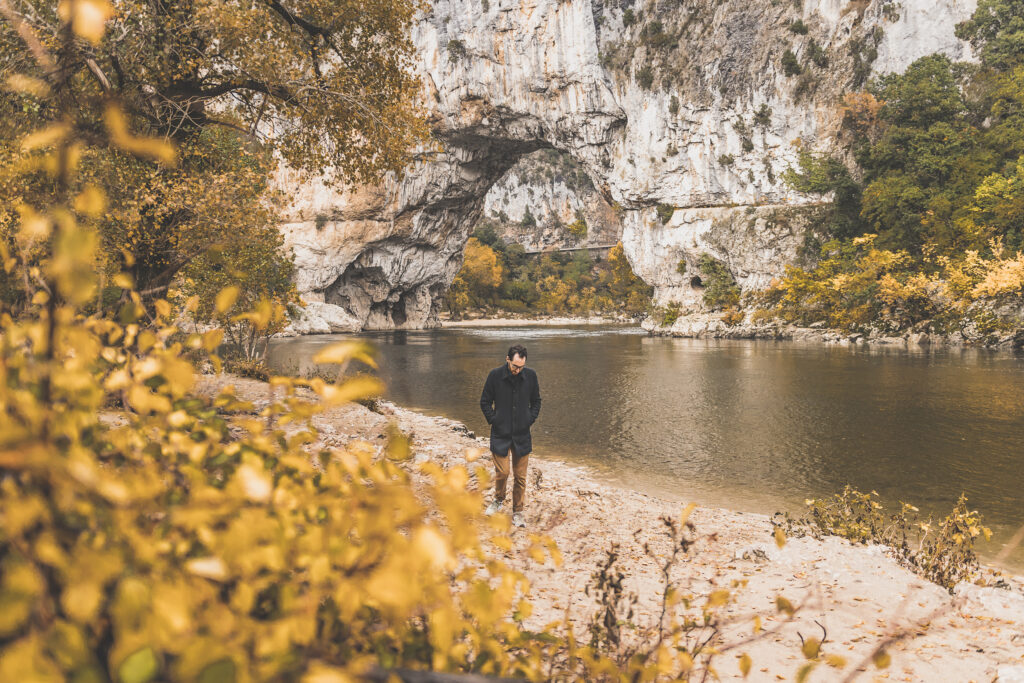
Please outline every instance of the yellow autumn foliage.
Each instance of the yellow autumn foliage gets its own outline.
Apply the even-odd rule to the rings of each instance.
[[[487,484],[487,468],[419,466],[420,480],[413,486],[409,443],[397,432],[383,455],[364,442],[341,449],[318,447],[313,417],[326,406],[379,393],[378,381],[366,378],[332,381],[271,377],[265,404],[242,401],[229,385],[213,397],[197,392],[199,363],[218,371],[223,330],[187,333],[176,325],[181,309],[160,298],[145,306],[124,272],[113,278],[123,295],[112,319],[87,308],[99,290],[97,229],[81,217],[101,211],[110,189],[71,192],[77,152],[92,137],[70,125],[50,137],[43,160],[53,191],[19,207],[13,250],[0,241],[0,266],[11,281],[24,282],[27,303],[18,317],[0,311],[0,681],[337,681],[358,680],[369,672],[427,669],[524,678],[649,681],[711,671],[723,611],[733,592],[718,592],[691,617],[674,612],[691,600],[666,586],[667,617],[657,625],[658,640],[627,649],[597,628],[588,647],[580,644],[569,627],[561,638],[551,631],[527,632],[519,623],[531,613],[526,579],[495,559],[489,548],[511,549],[503,517],[486,519],[471,480]],[[103,0],[66,0],[62,39],[99,41],[111,7]],[[234,289],[211,296],[214,310],[263,334],[277,322],[278,310],[264,300],[247,309]],[[112,116],[103,141],[134,155],[165,155],[159,143],[134,137]],[[343,366],[352,359],[371,359],[367,347],[344,342],[321,351],[320,360]],[[529,534],[522,548],[534,562],[562,561],[551,539]],[[604,609],[622,607],[622,575],[606,574]],[[674,550],[663,574],[694,542],[670,522]],[[41,44],[39,61],[53,60]],[[195,294],[183,308],[198,306]]]

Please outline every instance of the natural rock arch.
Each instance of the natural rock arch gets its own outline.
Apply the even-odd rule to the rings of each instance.
[[[330,313],[331,328],[418,328],[434,324],[438,301],[460,266],[465,243],[480,215],[486,191],[522,156],[548,146],[570,154],[592,178],[596,187],[622,209],[624,249],[639,276],[655,286],[656,300],[701,307],[701,294],[677,268],[685,260],[691,272],[704,252],[724,262],[743,289],[766,286],[798,254],[820,198],[799,196],[784,184],[783,172],[797,163],[798,144],[828,151],[841,118],[837,113],[840,95],[855,81],[850,45],[871,35],[885,69],[898,69],[937,48],[962,58],[952,27],[970,11],[955,0],[904,0],[899,20],[888,19],[880,1],[849,12],[845,0],[805,0],[800,9],[770,0],[702,0],[676,18],[669,5],[649,5],[666,31],[678,32],[678,42],[667,52],[642,41],[639,27],[626,26],[623,7],[594,0],[437,0],[413,29],[423,81],[422,97],[441,150],[428,150],[400,179],[390,178],[379,186],[344,190],[302,181],[283,168],[279,181],[294,196],[283,230],[298,265],[297,285],[304,298]],[[830,64],[808,95],[779,67],[778,45],[792,43],[799,56],[811,39],[829,47]],[[810,28],[810,35],[796,39],[787,28],[796,15]],[[658,204],[675,207],[667,223],[657,216]]]
[[[305,299],[341,306],[365,329],[415,328],[433,325],[440,297],[461,265],[464,246],[481,213],[487,192],[523,156],[549,146],[569,154],[588,172],[599,188],[613,156],[610,147],[627,120],[614,95],[607,74],[597,66],[597,43],[580,44],[581,49],[560,56],[548,54],[545,48],[594,34],[589,2],[558,3],[542,1],[535,8],[547,18],[535,31],[538,43],[512,39],[507,46],[496,35],[490,47],[509,58],[504,62],[488,59],[471,46],[450,55],[443,22],[437,16],[452,4],[435,3],[432,14],[419,23],[414,34],[423,56],[424,100],[430,105],[433,130],[440,150],[430,150],[399,179],[389,178],[380,187],[343,190],[304,185],[283,170],[281,183],[293,192],[294,219],[282,227],[299,266],[298,286]],[[543,82],[524,73],[535,67],[546,75]],[[480,10],[479,3],[459,3],[464,11]]]

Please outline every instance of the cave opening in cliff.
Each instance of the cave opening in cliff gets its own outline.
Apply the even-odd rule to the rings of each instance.
[[[691,287],[695,289],[703,289],[704,285],[701,278],[699,276],[695,276],[691,278],[690,283]]]

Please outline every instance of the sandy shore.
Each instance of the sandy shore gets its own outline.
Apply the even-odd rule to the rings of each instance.
[[[840,539],[790,539],[781,550],[774,544],[767,516],[698,507],[691,518],[703,539],[671,575],[684,591],[698,597],[740,581],[730,613],[737,618],[733,640],[749,636],[754,615],[761,615],[765,629],[778,631],[741,649],[753,658],[750,681],[792,680],[805,660],[800,651],[801,638],[827,636],[821,652],[843,656],[849,663],[842,671],[819,665],[807,680],[840,681],[855,673],[857,680],[1024,682],[1024,579],[1006,576],[1010,589],[961,583],[954,596],[897,565],[880,546],[854,546]],[[568,614],[580,630],[594,611],[594,601],[582,592],[610,544],[619,543],[627,590],[639,595],[634,623],[641,628],[657,621],[661,580],[656,560],[668,550],[659,516],[680,517],[682,504],[601,482],[586,469],[535,454],[531,458],[525,529],[513,531],[513,548],[502,559],[529,578],[534,612],[525,625],[536,630]],[[466,464],[467,450],[488,446],[459,423],[383,403],[380,414],[356,404],[328,410],[315,418],[322,445],[340,447],[356,438],[383,445],[385,425],[392,419],[412,437],[416,462],[434,461],[446,468]],[[561,567],[536,563],[525,553],[529,533],[544,533],[556,541],[565,560]],[[226,383],[235,384],[238,395],[259,405],[267,401],[267,385],[252,379],[208,378],[202,387],[209,392]],[[856,669],[882,640],[899,632],[911,636],[891,647],[892,664],[882,672],[869,665]],[[721,680],[739,680],[738,649],[719,656],[715,666]],[[786,624],[774,605],[779,594],[801,607],[793,620]],[[654,559],[642,550],[648,543]]]

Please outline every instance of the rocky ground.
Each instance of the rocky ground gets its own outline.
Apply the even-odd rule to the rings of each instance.
[[[932,347],[955,347],[977,345],[960,334],[944,335],[921,333],[908,333],[898,336],[878,334],[847,333],[821,325],[802,327],[789,324],[777,320],[760,323],[753,323],[746,320],[737,324],[725,323],[722,312],[691,313],[680,317],[672,325],[662,325],[650,317],[642,322],[642,328],[655,335],[688,338],[723,339],[749,339],[778,340],[846,345],[860,345],[902,347],[913,349]],[[1019,348],[1020,341],[1015,334],[1007,333],[1005,337],[988,344],[988,348]]]
[[[790,538],[780,550],[773,541],[767,516],[698,507],[691,516],[701,540],[671,571],[671,579],[700,603],[715,588],[730,588],[738,597],[728,612],[737,619],[726,637],[730,643],[750,637],[754,615],[761,615],[766,636],[720,655],[715,667],[722,680],[740,679],[739,653],[748,652],[754,663],[747,681],[792,680],[805,661],[801,651],[802,639],[824,636],[823,655],[841,655],[848,663],[840,670],[820,664],[807,680],[1024,681],[1024,579],[1002,576],[1009,589],[961,583],[952,595],[895,564],[881,547],[854,546],[840,539]],[[660,516],[679,518],[685,502],[665,500],[601,482],[585,469],[535,454],[531,458],[525,530],[513,530],[513,547],[502,559],[529,577],[534,611],[524,625],[537,629],[568,614],[578,633],[582,633],[596,605],[583,591],[607,549],[618,543],[627,591],[639,596],[632,624],[638,631],[657,622],[662,581],[658,566],[668,551]],[[415,456],[411,465],[432,460],[446,468],[467,464],[467,453],[487,445],[459,423],[381,403],[376,412],[355,404],[327,410],[315,419],[322,445],[340,446],[357,439],[383,444],[386,424],[391,420],[412,437]],[[249,379],[220,376],[205,379],[201,390],[212,393],[227,382],[235,385],[238,395],[259,404],[269,399],[268,385]],[[565,560],[562,566],[535,563],[526,553],[531,533],[544,533],[556,541]],[[880,671],[871,664],[871,653],[888,638],[897,638],[889,649],[893,661]],[[781,594],[799,608],[791,621],[778,613],[775,598]],[[994,581],[989,569],[986,582]]]

